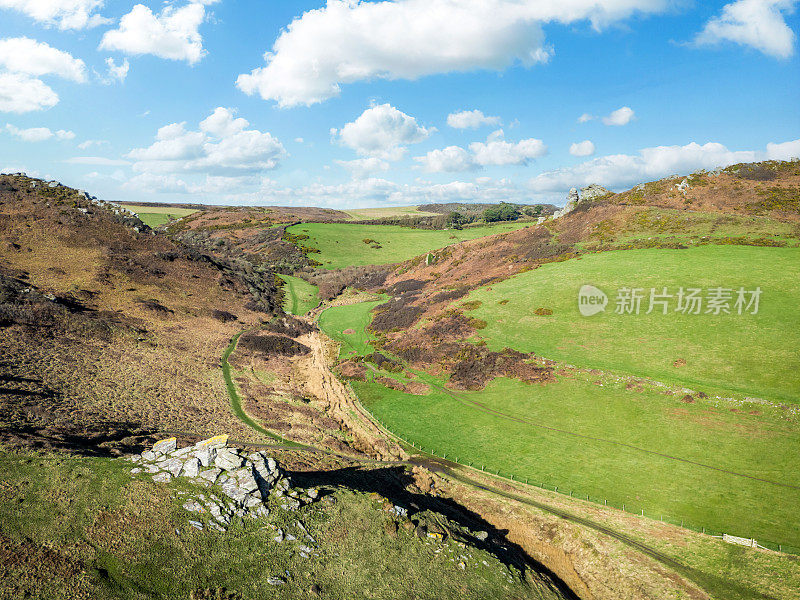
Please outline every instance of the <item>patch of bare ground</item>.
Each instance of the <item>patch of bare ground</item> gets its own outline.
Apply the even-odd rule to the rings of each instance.
[[[456,499],[467,508],[477,513],[499,530],[505,532],[508,540],[520,546],[528,555],[554,573],[563,581],[583,600],[629,600],[683,598],[703,600],[711,597],[692,582],[650,557],[635,551],[618,540],[545,511],[472,487],[467,487],[456,481],[423,471],[422,480],[433,480],[440,495]],[[557,508],[586,516],[596,516],[601,510],[573,501],[567,502],[553,494],[542,493],[530,492],[532,498]],[[494,479],[470,473],[469,478],[513,494],[520,494],[520,489]]]

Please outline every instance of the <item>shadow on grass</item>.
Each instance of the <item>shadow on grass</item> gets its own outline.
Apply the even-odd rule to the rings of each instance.
[[[406,509],[412,521],[420,522],[419,514],[428,511],[443,515],[461,528],[474,532],[486,532],[488,536],[485,541],[460,531],[447,532],[457,539],[463,539],[471,545],[491,553],[506,565],[514,567],[523,573],[534,572],[549,580],[564,597],[571,600],[579,600],[578,596],[552,571],[526,554],[522,548],[507,539],[508,530],[497,529],[478,514],[450,499],[409,491],[408,486],[414,484],[414,480],[404,467],[393,466],[371,469],[350,467],[329,471],[306,471],[289,473],[294,485],[302,487],[326,486],[335,487],[339,486],[365,493],[377,493],[394,504]]]

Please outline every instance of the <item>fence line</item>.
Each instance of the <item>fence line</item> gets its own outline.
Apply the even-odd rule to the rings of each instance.
[[[550,484],[549,486],[544,482],[532,481],[526,476],[524,484],[579,499],[609,507],[617,509],[626,513],[655,520],[712,537],[721,539],[738,537],[724,532],[713,530],[706,527],[694,525],[684,519],[657,514],[646,513],[645,509],[640,507],[634,511],[628,503],[615,504],[606,498],[593,497],[589,494],[576,494],[575,490],[559,491],[559,486]],[[467,464],[460,461],[458,456],[448,459],[446,453],[440,455],[432,448],[426,448],[420,444],[408,440],[391,429],[364,406],[349,381],[346,385],[357,401],[363,412],[392,436],[409,445],[413,448],[436,457],[451,461],[468,468],[478,469],[478,465],[471,461]],[[750,539],[750,546],[779,552],[787,554],[800,555],[800,548],[785,544],[780,544],[759,539],[745,538],[736,539]],[[480,464],[480,471],[521,484],[523,480],[512,473],[502,473],[497,468],[493,474],[484,464]]]

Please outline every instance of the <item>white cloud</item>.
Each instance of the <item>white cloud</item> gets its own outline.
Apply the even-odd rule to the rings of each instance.
[[[414,160],[420,163],[423,169],[428,172],[453,172],[464,171],[478,168],[471,154],[466,150],[457,146],[450,146],[445,148],[433,150],[429,152],[424,156],[414,157]]]
[[[428,138],[435,129],[420,126],[415,119],[389,104],[383,104],[365,110],[355,121],[348,123],[339,130],[332,129],[331,134],[339,143],[352,149],[362,156],[370,156],[394,161],[400,159],[404,155],[406,145],[420,142]]]
[[[113,58],[110,57],[105,60],[108,75],[106,81],[111,82],[115,81],[122,82],[126,79],[130,66],[128,60],[124,59],[122,63],[118,65],[115,62]]]
[[[624,126],[631,122],[635,117],[635,112],[630,107],[624,106],[610,113],[609,115],[602,118],[603,125],[611,126]]]
[[[63,162],[70,164],[92,165],[103,166],[119,166],[130,165],[130,161],[119,159],[112,159],[104,157],[92,156],[81,156],[77,157],[73,157],[65,160]]]
[[[794,34],[785,21],[784,14],[792,13],[798,0],[738,0],[723,7],[721,14],[709,20],[702,31],[695,37],[695,43],[702,45],[715,45],[725,41],[753,47],[763,53],[778,58],[788,58],[794,54]]]
[[[571,144],[569,151],[571,155],[581,157],[590,156],[595,153],[595,145],[589,140],[584,140],[584,141]]]
[[[598,157],[573,167],[544,172],[530,180],[530,187],[535,192],[565,192],[572,187],[580,187],[595,183],[611,189],[620,189],[637,183],[659,179],[677,173],[687,173],[702,169],[712,169],[742,162],[751,162],[765,159],[786,160],[800,153],[800,139],[780,144],[768,144],[765,152],[747,151],[732,151],[719,143],[708,143],[701,145],[693,142],[683,146],[661,146],[642,149],[635,155],[618,154]]]
[[[33,76],[54,75],[77,82],[86,82],[86,67],[82,60],[74,58],[68,53],[54,48],[45,43],[41,43],[26,37],[0,39],[0,67],[9,72]]]
[[[74,29],[83,29],[107,23],[110,21],[94,13],[103,6],[104,0],[0,0],[0,9],[11,9],[22,13],[41,23],[50,26],[57,25],[61,30]]]
[[[77,145],[78,149],[85,150],[90,148],[93,146],[101,146],[111,144],[105,140],[87,140]]]
[[[25,113],[50,108],[58,103],[59,99],[57,94],[41,80],[20,74],[0,72],[0,112]]]
[[[547,152],[547,147],[541,140],[532,138],[522,140],[515,143],[506,142],[503,138],[503,130],[498,130],[489,136],[486,143],[476,142],[470,144],[469,148],[473,155],[473,159],[476,164],[484,166],[526,165],[532,160],[544,156]]]
[[[130,55],[152,54],[161,58],[186,61],[190,64],[196,64],[206,53],[202,45],[203,39],[198,29],[206,17],[204,4],[211,4],[214,0],[207,0],[203,2],[192,2],[179,8],[169,5],[165,6],[157,16],[147,6],[140,4],[135,5],[130,12],[122,17],[118,28],[105,33],[100,44],[100,49],[117,50]]]
[[[486,142],[475,142],[470,144],[467,150],[457,146],[452,146],[439,150],[430,151],[425,156],[415,157],[415,161],[419,162],[424,170],[430,172],[452,172],[476,169],[487,166],[527,165],[530,161],[547,154],[547,147],[542,141],[534,138],[524,139],[517,142],[508,142],[504,140],[504,134],[502,130],[498,130],[489,135]]]
[[[597,117],[588,113],[583,113],[578,119],[579,124],[580,123],[585,123],[592,120],[596,119]]]
[[[303,144],[304,142],[304,138],[300,137],[296,137],[294,140],[295,142],[299,144]]]
[[[334,162],[351,172],[352,176],[356,178],[363,178],[370,174],[381,171],[388,171],[390,167],[389,163],[378,158],[372,157],[346,161],[338,160]]]
[[[281,106],[318,103],[339,95],[341,84],[373,79],[414,79],[432,74],[481,69],[501,70],[517,62],[529,66],[548,60],[552,52],[545,43],[541,25],[550,22],[571,23],[588,19],[596,29],[638,13],[659,13],[672,5],[672,0],[467,0],[405,0],[370,2],[355,0],[328,0],[326,7],[307,11],[287,26],[264,57],[266,64],[238,77],[237,86],[247,94],[259,94],[264,99],[277,101]]]
[[[458,129],[478,128],[484,125],[500,125],[500,118],[496,116],[485,116],[482,111],[476,109],[471,111],[467,110],[449,114],[447,118],[447,122],[448,126]]]
[[[247,128],[250,124],[243,118],[234,118],[232,109],[219,107],[207,118],[199,124],[200,131],[186,131],[185,123],[175,123],[159,128],[155,142],[149,147],[130,150],[127,157],[136,161],[133,167],[137,172],[160,174],[191,172],[213,174],[221,174],[257,172],[276,168],[286,153],[281,143],[269,133]]]
[[[781,143],[768,143],[767,146],[766,158],[770,160],[788,160],[800,158],[800,139]]]
[[[45,127],[39,127],[24,129],[20,129],[11,124],[6,124],[6,130],[12,135],[26,142],[36,142],[45,141],[54,138],[61,140],[73,140],[75,136],[74,132],[65,130],[58,130],[54,132]]]

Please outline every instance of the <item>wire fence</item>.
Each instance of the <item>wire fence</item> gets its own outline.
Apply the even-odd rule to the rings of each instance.
[[[398,434],[364,407],[349,381],[347,386],[360,405],[365,414],[392,436],[419,451],[467,467],[472,468],[496,477],[504,478],[515,483],[523,483],[547,491],[551,491],[578,499],[619,510],[626,513],[657,521],[718,538],[731,534],[731,532],[724,532],[698,525],[689,520],[650,511],[638,504],[615,502],[597,495],[585,494],[569,486],[560,486],[529,477],[521,477],[515,474],[492,468],[485,464],[464,459],[456,455],[438,452],[435,448],[422,446]],[[767,541],[760,538],[756,540],[758,547],[787,554],[800,555],[800,547]]]

